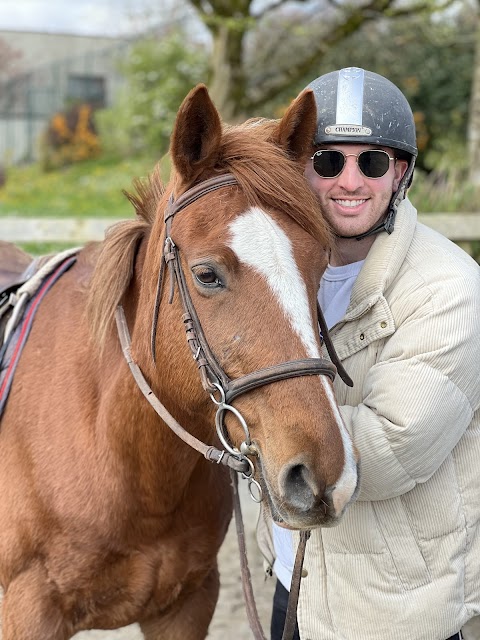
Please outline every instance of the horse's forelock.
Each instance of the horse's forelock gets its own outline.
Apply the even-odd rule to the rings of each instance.
[[[331,236],[328,225],[321,215],[318,201],[304,176],[304,168],[289,158],[285,151],[270,141],[277,127],[277,121],[262,119],[249,120],[243,125],[226,127],[222,141],[222,151],[221,155],[224,169],[234,174],[249,202],[253,206],[264,206],[280,211],[294,220],[325,247],[330,246]]]

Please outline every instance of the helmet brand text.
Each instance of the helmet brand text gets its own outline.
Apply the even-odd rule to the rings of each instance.
[[[325,133],[331,135],[359,136],[368,136],[372,134],[372,130],[370,128],[357,125],[340,124],[325,126]]]

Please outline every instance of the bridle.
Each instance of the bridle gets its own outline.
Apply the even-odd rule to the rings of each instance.
[[[254,478],[255,467],[249,456],[255,456],[259,454],[251,439],[248,427],[242,415],[231,403],[239,395],[268,384],[289,378],[313,375],[325,375],[333,381],[337,372],[348,386],[354,386],[335,353],[321,309],[317,304],[319,323],[322,337],[332,361],[322,358],[309,358],[280,363],[234,379],[229,377],[219,363],[209,346],[190,295],[181,263],[179,249],[170,235],[174,216],[200,198],[218,189],[238,185],[237,179],[231,174],[227,173],[203,181],[188,190],[175,200],[172,193],[169,199],[164,215],[165,227],[165,241],[158,276],[151,335],[151,352],[154,363],[156,355],[156,336],[159,313],[166,271],[170,274],[170,291],[169,302],[172,302],[176,284],[178,289],[183,312],[182,318],[189,347],[199,370],[202,385],[216,407],[215,425],[223,450],[205,444],[186,431],[171,415],[152,391],[131,354],[131,342],[123,307],[119,305],[116,311],[117,328],[124,355],[137,384],[146,398],[158,414],[177,435],[191,446],[202,453],[207,460],[230,467],[234,489],[237,531],[239,502],[234,471],[241,473],[248,481],[251,497],[259,503],[262,499],[262,488]],[[237,449],[230,441],[224,425],[224,417],[227,412],[233,413],[244,431],[245,439]],[[256,612],[249,609],[249,600],[253,600],[251,589],[244,581],[244,589],[250,623],[256,638],[265,638],[258,619],[254,619]],[[308,535],[301,536],[303,551],[310,532],[301,532]],[[299,562],[298,589],[303,561],[303,554]],[[283,638],[291,636],[287,627],[292,625],[287,623]],[[293,600],[298,600],[298,590],[295,596],[292,582]],[[245,556],[245,549],[241,548],[241,556]],[[296,606],[292,616],[294,623]],[[239,546],[242,543],[239,533]]]

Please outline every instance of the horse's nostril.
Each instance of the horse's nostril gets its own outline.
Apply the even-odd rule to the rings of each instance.
[[[308,467],[302,464],[295,464],[288,467],[283,475],[283,482],[281,482],[282,496],[290,505],[303,510],[311,509],[322,498],[325,487],[319,486],[318,482],[313,476]]]

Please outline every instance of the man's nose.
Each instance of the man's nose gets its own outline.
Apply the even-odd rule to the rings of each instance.
[[[344,168],[337,180],[337,184],[346,191],[353,192],[364,185],[364,178],[359,168],[355,157],[350,156],[346,158],[346,163]]]

